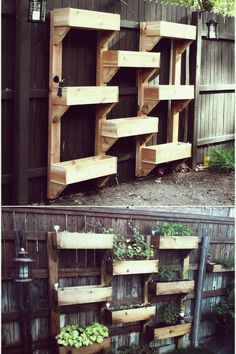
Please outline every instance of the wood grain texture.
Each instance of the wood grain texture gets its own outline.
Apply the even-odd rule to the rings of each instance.
[[[158,265],[159,261],[157,260],[126,260],[122,261],[116,260],[118,261],[113,261],[112,268],[112,273],[113,275],[117,275],[142,274],[154,273],[158,272]]]
[[[154,304],[153,306],[149,306],[141,308],[130,309],[122,310],[112,311],[108,309],[105,309],[105,317],[106,323],[111,324],[127,323],[131,322],[140,321],[144,321],[150,319],[155,315],[156,307]]]
[[[111,339],[109,338],[105,338],[102,343],[96,343],[86,347],[87,346],[83,346],[77,349],[78,348],[68,347],[59,347],[59,354],[69,354],[67,353],[74,354],[93,354],[98,353],[102,351],[110,349],[111,345]]]
[[[81,286],[71,287],[59,288],[53,291],[56,299],[59,306],[65,306],[77,304],[84,304],[98,302],[103,302],[110,301],[112,296],[112,287],[106,287],[97,285],[90,285],[86,286]]]
[[[149,283],[149,287],[151,291],[155,293],[157,295],[178,294],[185,294],[193,291],[194,289],[195,282],[192,280],[185,280],[181,281],[171,282],[153,283]]]
[[[112,249],[113,247],[113,240],[115,235],[111,234],[80,233],[74,232],[69,232],[65,231],[65,232],[54,234],[55,239],[55,243],[57,248],[62,249]]]

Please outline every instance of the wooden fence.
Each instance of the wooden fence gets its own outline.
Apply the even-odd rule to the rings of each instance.
[[[2,7],[2,123],[2,161],[3,205],[24,205],[28,203],[46,201],[48,101],[49,43],[49,16],[45,24],[31,24],[27,22],[28,1],[2,0]],[[193,142],[193,163],[201,161],[209,144],[227,144],[234,139],[234,19],[205,13],[200,21],[197,13],[192,13],[191,9],[164,4],[155,1],[133,0],[122,1],[116,0],[47,0],[47,11],[60,7],[70,7],[117,13],[121,14],[121,31],[117,41],[113,45],[114,49],[138,50],[138,40],[139,22],[146,20],[163,20],[182,23],[191,23],[197,25],[199,30],[198,40],[186,53],[183,63],[183,72],[182,83],[196,84],[196,100],[181,114],[182,140]],[[94,85],[96,73],[96,37],[94,33],[83,31],[77,32],[72,30],[65,39],[63,54],[63,75],[67,85]],[[90,156],[94,155],[94,129],[95,119],[93,106],[77,106],[70,109],[62,120],[61,161]],[[130,68],[117,74],[110,84],[120,86],[120,100],[112,111],[111,118],[136,116],[137,104],[136,72]],[[120,182],[134,179],[135,138],[121,138],[109,151],[110,155],[118,156],[118,178]],[[157,49],[162,54],[162,64],[159,80],[161,84],[169,84],[170,58],[171,40],[159,42]],[[162,101],[151,114],[159,117],[159,129],[157,143],[166,143],[167,127],[168,103]],[[219,41],[207,41],[205,23],[211,16],[219,21]],[[67,192],[80,191],[88,184],[82,183],[68,187]]]
[[[59,225],[61,230],[88,232],[100,231],[101,226],[107,228],[112,227],[115,233],[130,235],[128,228],[128,220],[132,219],[144,235],[149,235],[156,221],[182,222],[193,228],[200,238],[210,234],[210,252],[213,258],[234,257],[234,218],[220,215],[230,215],[233,211],[229,208],[220,211],[219,215],[209,215],[215,212],[214,208],[204,209],[205,215],[199,214],[201,209],[190,208],[183,213],[175,213],[153,208],[137,209],[129,210],[125,208],[85,208],[27,208],[5,207],[2,211],[2,339],[3,345],[2,349],[4,354],[28,354],[27,347],[31,340],[34,354],[49,354],[51,341],[50,332],[50,314],[48,284],[47,241],[47,231],[54,231],[54,225]],[[66,285],[87,284],[98,284],[100,271],[98,266],[102,251],[86,250],[66,250],[60,256],[59,265],[60,284]],[[25,315],[19,310],[18,295],[14,281],[13,264],[12,260],[15,256],[19,231],[24,232],[27,242],[27,246],[30,256],[34,259],[33,268],[33,281],[30,285],[30,303],[31,307],[30,320],[31,333],[22,329],[27,328]],[[223,273],[208,273],[205,281],[202,308],[203,313],[200,329],[202,341],[214,334],[214,327],[208,320],[208,314],[211,310],[213,304],[218,302],[225,295],[225,291],[232,279],[232,273],[227,272]],[[113,301],[120,303],[130,301],[142,301],[143,290],[141,276],[135,275],[114,277],[112,281],[113,291]],[[99,306],[92,304],[88,306],[84,305],[64,307],[61,316],[61,324],[73,322],[79,320],[81,324],[90,322],[99,318]],[[142,327],[139,322],[125,327],[115,326],[111,331],[114,348],[123,345],[129,345],[133,342],[139,344]],[[189,278],[197,281],[197,275],[200,249],[191,253]],[[180,252],[166,251],[161,255],[160,262],[166,264],[173,264],[180,256]],[[156,342],[158,346],[172,349],[174,345],[173,339]],[[194,293],[187,300],[187,313],[193,315]],[[166,297],[163,301],[170,299]]]

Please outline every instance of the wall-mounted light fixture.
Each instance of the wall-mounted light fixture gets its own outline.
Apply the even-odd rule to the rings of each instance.
[[[208,27],[207,36],[208,39],[218,39],[218,27],[217,29],[218,23],[212,19],[210,21],[206,23],[207,27]]]
[[[45,22],[46,12],[46,0],[29,0],[29,4],[28,19],[29,22]]]
[[[29,256],[27,250],[26,252],[24,248],[21,248],[17,255],[18,256],[12,260],[15,262],[15,272],[16,270],[15,281],[18,282],[31,282],[32,280],[32,270],[31,265],[33,261]]]

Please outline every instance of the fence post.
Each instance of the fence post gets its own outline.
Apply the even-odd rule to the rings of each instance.
[[[198,131],[199,105],[200,91],[201,69],[201,59],[202,37],[202,24],[201,13],[197,12],[193,12],[192,17],[192,25],[197,26],[197,36],[196,40],[192,45],[190,51],[190,84],[195,85],[195,99],[190,103],[189,108],[189,120],[188,131],[189,139],[192,144],[192,168],[195,168],[197,163],[197,145]]]
[[[22,0],[20,1],[16,1],[16,24],[15,31],[16,35],[15,56],[15,78],[14,101],[14,114],[13,137],[13,186],[12,190],[13,196],[13,203],[17,205],[24,205],[28,203],[28,164],[29,142],[29,100],[30,78],[30,41],[31,25],[27,21],[29,0]]]

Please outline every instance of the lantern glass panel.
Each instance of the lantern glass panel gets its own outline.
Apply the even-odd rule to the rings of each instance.
[[[45,22],[46,10],[46,0],[30,0],[29,7],[29,13],[28,20],[31,22]]]
[[[29,267],[28,263],[22,262],[20,263],[19,264],[19,273],[18,275],[20,279],[27,279],[29,276]]]

